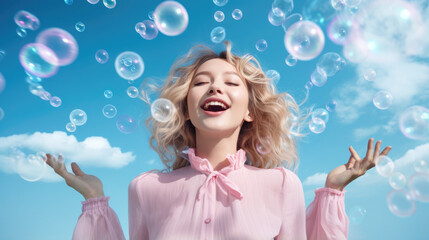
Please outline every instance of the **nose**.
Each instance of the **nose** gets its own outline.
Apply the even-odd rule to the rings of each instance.
[[[222,93],[222,91],[218,85],[213,83],[212,85],[211,83],[209,90],[209,94],[218,93]]]

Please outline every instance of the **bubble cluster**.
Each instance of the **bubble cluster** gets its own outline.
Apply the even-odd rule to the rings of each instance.
[[[243,14],[241,10],[239,9],[234,9],[232,12],[232,18],[236,20],[240,20],[242,18]]]
[[[47,78],[52,76],[56,74],[58,70],[58,66],[51,64],[44,59],[50,58],[52,63],[58,60],[54,52],[49,48],[42,44],[34,43],[30,43],[22,47],[19,55],[19,59],[21,64],[24,68],[27,71],[31,74],[35,76],[43,78]]]
[[[144,25],[144,31],[142,32],[140,32],[141,37],[147,40],[151,40],[157,37],[159,31],[156,25],[153,21],[149,20],[145,20],[142,22]]]
[[[383,90],[376,93],[373,98],[373,102],[376,108],[383,110],[387,109],[392,105],[393,101],[393,97],[390,92]]]
[[[171,120],[175,113],[175,107],[173,103],[169,100],[164,98],[160,98],[156,100],[151,104],[151,112],[152,116],[156,121],[161,122],[167,122]]]
[[[95,58],[98,63],[103,64],[107,62],[109,58],[108,52],[103,49],[101,49],[99,50],[95,53]]]
[[[70,122],[77,126],[81,126],[85,124],[87,121],[87,117],[86,112],[80,109],[76,109],[72,111],[69,116],[70,120]]]
[[[41,57],[46,61],[53,65],[58,66],[63,66],[71,64],[77,57],[78,53],[78,45],[75,39],[71,34],[64,30],[59,28],[50,28],[43,31],[38,35],[36,39],[36,43],[42,44],[49,48],[55,53],[56,59],[52,58],[51,55],[46,55],[47,51],[41,51]]]
[[[216,11],[214,15],[214,17],[215,21],[220,22],[222,22],[225,18],[225,16],[223,12],[221,11]]]
[[[117,112],[117,110],[115,106],[111,104],[108,104],[104,106],[102,110],[103,115],[108,118],[112,118],[116,116]]]
[[[267,44],[266,40],[262,39],[261,39],[257,41],[255,45],[255,48],[260,52],[262,52],[266,50],[267,48]]]
[[[113,94],[114,93],[110,90],[105,90],[104,93],[105,98],[109,99],[112,98]]]
[[[127,91],[127,95],[131,98],[135,98],[137,97],[139,93],[138,89],[134,86],[129,86],[131,87],[128,87]]]
[[[72,132],[71,133],[76,131],[76,125],[74,125],[74,124],[70,122],[66,124],[66,129],[68,132]]]
[[[157,27],[159,31],[168,36],[176,36],[184,32],[188,25],[189,19],[188,14],[185,8],[179,3],[175,1],[164,1],[155,8],[154,13],[154,20]]]
[[[344,68],[346,64],[346,61],[338,54],[334,52],[329,52],[324,54],[320,57],[320,58],[317,63],[317,67],[318,71],[319,71],[323,70],[326,74],[328,78],[329,77],[335,75],[336,73]]]
[[[286,65],[290,66],[291,67],[295,66],[297,63],[297,58],[290,54],[285,58],[285,61]]]
[[[224,28],[219,26],[220,27],[216,27],[211,31],[210,38],[213,43],[218,43],[222,42],[225,38],[226,36],[226,32]]]
[[[126,115],[121,115],[117,118],[116,122],[116,126],[119,131],[126,134],[129,134],[135,131],[137,127],[137,123],[132,116],[125,114]]]
[[[388,207],[391,212],[397,216],[403,217],[407,217],[413,215],[416,210],[416,204],[410,193],[408,191],[401,189],[403,190],[393,190],[387,195],[387,199]]]
[[[77,22],[75,25],[75,29],[79,32],[83,32],[85,29],[85,24],[82,22]]]
[[[309,60],[313,59],[319,55],[323,49],[325,41],[324,35],[322,31],[319,26],[312,22],[308,21],[300,21],[290,26],[285,35],[284,41],[287,51],[298,59],[301,60]]]
[[[118,55],[118,56],[115,61],[115,69],[119,76],[124,79],[133,81],[138,78],[143,74],[144,70],[144,64],[143,60],[137,53],[129,51],[127,51]]]
[[[20,11],[19,11],[15,14],[14,19],[15,22],[19,27],[32,30],[36,30],[39,28],[40,24],[40,22],[38,18],[32,14],[26,11],[22,10]]]
[[[401,113],[399,120],[399,126],[401,130],[405,137],[416,140],[421,140],[429,138],[429,109],[421,106],[412,106]]]
[[[322,69],[320,70],[316,68],[312,73],[311,76],[311,81],[315,86],[322,87],[327,81],[327,76],[324,70]]]
[[[379,175],[384,176],[382,177],[387,177],[391,176],[394,171],[395,166],[393,162],[389,157],[385,155],[380,155],[375,161],[376,169]]]

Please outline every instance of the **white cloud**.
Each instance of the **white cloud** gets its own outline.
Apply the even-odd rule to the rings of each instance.
[[[303,185],[320,185],[324,186],[326,179],[328,174],[326,173],[317,173],[313,175],[308,177],[304,180]]]
[[[36,132],[30,135],[26,134],[14,135],[6,137],[0,137],[0,171],[8,173],[19,173],[21,176],[30,174],[32,178],[34,175],[29,172],[29,165],[33,165],[42,172],[45,171],[45,175],[40,179],[47,181],[57,181],[61,180],[50,167],[46,165],[50,170],[44,171],[45,166],[39,164],[26,158],[31,154],[35,154],[41,152],[55,154],[62,154],[65,158],[66,166],[75,161],[80,166],[89,166],[115,168],[120,168],[127,165],[136,159],[132,152],[127,152],[123,153],[120,148],[111,146],[107,139],[97,136],[89,137],[80,142],[73,136],[61,131],[56,131],[52,133],[46,133]]]

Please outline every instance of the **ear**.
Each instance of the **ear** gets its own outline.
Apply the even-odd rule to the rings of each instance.
[[[247,113],[244,119],[244,120],[248,122],[252,122],[254,120],[252,116],[251,115],[250,111],[248,110],[247,109]]]

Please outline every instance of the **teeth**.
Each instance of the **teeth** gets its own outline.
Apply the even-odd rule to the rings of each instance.
[[[227,108],[223,103],[217,101],[213,101],[211,102],[210,102],[204,105],[204,109],[205,109],[209,108],[207,107],[211,105],[216,105],[220,106],[224,109],[228,109]]]

